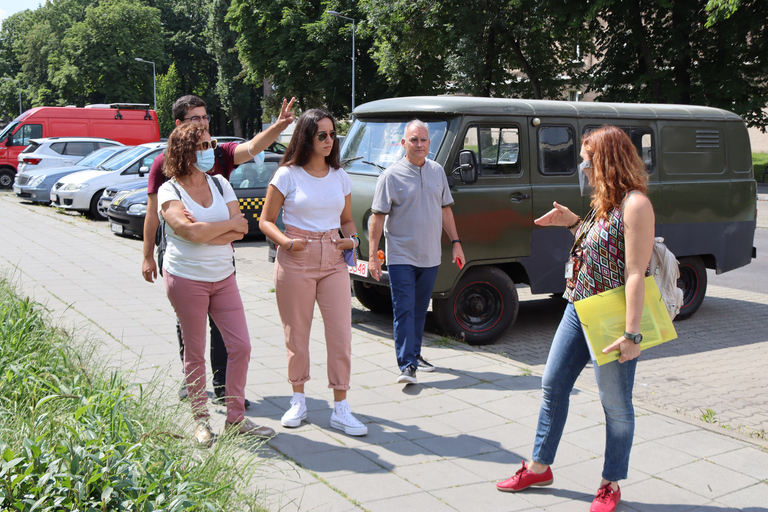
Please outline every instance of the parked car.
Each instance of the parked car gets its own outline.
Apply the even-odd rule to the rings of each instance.
[[[261,234],[258,225],[261,212],[265,199],[267,186],[272,176],[277,169],[282,155],[265,151],[265,162],[257,162],[252,160],[237,167],[230,176],[229,180],[239,201],[240,207],[249,223],[249,234]],[[130,184],[126,184],[122,189],[117,186],[106,189],[104,195],[111,195],[108,199],[110,203],[107,213],[111,231],[121,235],[133,235],[142,237],[144,220],[146,215],[147,195],[146,186],[142,187],[131,188]]]
[[[100,213],[106,218],[109,207],[117,194],[124,191],[128,191],[132,192],[139,189],[146,189],[148,182],[147,178],[141,177],[140,178],[126,182],[122,182],[112,186],[107,187],[103,192],[98,202],[98,208]]]
[[[105,147],[97,150],[84,157],[72,166],[54,167],[37,170],[27,171],[16,175],[13,191],[19,198],[45,204],[50,203],[50,192],[54,184],[63,177],[80,171],[96,168],[120,154],[134,147],[118,145]]]
[[[54,167],[60,167],[74,164],[85,156],[101,148],[123,145],[119,142],[108,139],[87,137],[50,137],[42,139],[33,139],[29,141],[29,145],[19,154],[18,159],[17,171],[22,172]]]
[[[95,220],[103,220],[107,217],[99,211],[98,204],[104,190],[109,186],[133,180],[139,177],[146,177],[155,157],[160,154],[165,147],[165,143],[156,142],[139,145],[107,162],[98,169],[82,171],[66,176],[58,181],[51,191],[50,197],[52,206],[87,213]]]

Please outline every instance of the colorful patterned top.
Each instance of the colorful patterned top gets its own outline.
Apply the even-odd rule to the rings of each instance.
[[[625,242],[621,208],[617,207],[608,213],[607,219],[602,219],[593,223],[580,245],[582,257],[582,262],[573,280],[569,280],[567,288],[563,297],[570,302],[574,302],[625,284]],[[582,224],[575,234],[577,239],[586,226]]]

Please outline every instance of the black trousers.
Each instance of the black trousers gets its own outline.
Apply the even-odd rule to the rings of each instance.
[[[216,396],[223,396],[225,392],[227,361],[228,355],[221,333],[209,314],[210,338],[210,363],[213,376],[213,382],[214,392]],[[179,351],[182,363],[184,362],[184,344],[180,327],[177,319],[176,327],[179,344]]]

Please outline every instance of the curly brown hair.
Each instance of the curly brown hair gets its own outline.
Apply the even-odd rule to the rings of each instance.
[[[325,111],[318,109],[311,109],[304,112],[298,120],[291,139],[283,157],[280,163],[281,166],[293,165],[302,166],[308,163],[311,157],[314,147],[314,138],[318,131],[318,122],[326,118],[330,119],[333,125],[333,130],[336,131],[336,124],[335,120],[331,114]],[[339,140],[337,137],[334,142],[331,152],[324,160],[332,169],[341,167],[340,162],[340,157]]]
[[[197,144],[208,131],[207,127],[201,123],[183,123],[175,128],[169,137],[167,146],[165,152],[165,159],[163,171],[164,175],[169,178],[191,174],[194,168],[193,165],[197,161],[195,153],[197,149]]]
[[[644,164],[628,135],[621,129],[615,126],[605,125],[586,134],[583,139],[582,143],[592,162],[592,194],[591,205],[595,210],[597,218],[606,218],[610,211],[620,206],[629,191],[635,190],[645,193],[647,188],[648,178]]]

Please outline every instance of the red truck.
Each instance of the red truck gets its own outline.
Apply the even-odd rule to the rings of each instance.
[[[108,138],[126,145],[136,145],[160,140],[160,135],[157,114],[145,104],[115,104],[89,105],[83,108],[71,107],[36,107],[26,111],[15,119],[0,132],[0,188],[6,189],[12,186],[18,162],[18,156],[28,145],[30,139],[60,136],[79,136]]]

